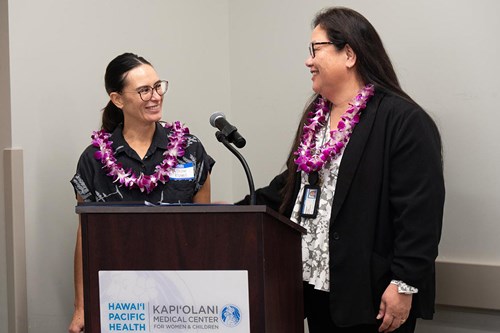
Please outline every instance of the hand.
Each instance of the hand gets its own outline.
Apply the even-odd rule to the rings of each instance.
[[[75,309],[72,320],[68,329],[68,333],[80,333],[84,331],[84,314],[83,310],[79,310]]]
[[[379,312],[376,318],[378,319],[382,319],[382,323],[377,331],[385,333],[393,331],[400,327],[408,318],[412,302],[412,295],[398,293],[398,287],[393,284],[389,284],[382,296],[381,302],[379,308]]]

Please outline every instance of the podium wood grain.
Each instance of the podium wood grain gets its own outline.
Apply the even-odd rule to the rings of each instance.
[[[252,333],[302,333],[304,328],[303,321],[303,306],[301,248],[301,237],[304,229],[264,206],[166,206],[156,207],[111,205],[83,205],[76,208],[81,218],[82,227],[85,311],[86,333],[100,332],[99,286],[98,275],[99,270],[248,270],[250,314],[250,329]]]

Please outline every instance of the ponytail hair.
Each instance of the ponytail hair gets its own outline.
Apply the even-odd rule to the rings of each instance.
[[[106,106],[101,110],[103,111],[102,118],[102,122],[101,129],[102,129],[109,133],[113,132],[119,124],[123,123],[124,119],[123,111],[119,108],[110,100]]]
[[[137,67],[146,64],[152,66],[147,60],[133,53],[125,53],[118,56],[111,61],[107,66],[104,78],[106,91],[107,91],[108,95],[114,92],[120,93],[123,89],[128,72]],[[102,129],[109,133],[113,132],[119,124],[124,121],[123,111],[119,108],[110,100],[106,106],[103,109],[101,129]]]

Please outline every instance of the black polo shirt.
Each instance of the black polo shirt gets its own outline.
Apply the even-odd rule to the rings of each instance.
[[[206,152],[199,139],[188,133],[184,156],[178,159],[178,166],[184,165],[190,167],[191,162],[194,170],[187,179],[171,180],[164,184],[159,181],[157,186],[151,193],[141,192],[139,188],[128,189],[117,182],[113,184],[113,177],[107,175],[102,163],[93,156],[98,148],[91,145],[87,147],[80,157],[75,175],[71,180],[75,193],[79,195],[87,202],[124,201],[148,201],[152,203],[193,203],[193,197],[205,182],[215,162]],[[137,176],[142,172],[146,175],[152,175],[155,171],[155,167],[162,162],[164,158],[163,153],[166,149],[168,142],[168,134],[170,130],[165,128],[158,123],[151,144],[143,160],[128,144],[122,135],[123,125],[118,126],[112,134],[110,138],[117,162],[122,164],[124,170],[132,169]]]

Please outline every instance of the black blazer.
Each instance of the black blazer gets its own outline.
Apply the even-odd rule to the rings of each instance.
[[[436,125],[425,111],[415,104],[393,95],[377,91],[362,112],[360,121],[354,130],[342,158],[333,202],[329,235],[330,261],[330,294],[332,319],[337,325],[344,326],[375,323],[382,294],[392,279],[401,280],[420,290],[414,295],[411,312],[413,316],[431,319],[434,312],[435,286],[435,264],[441,232],[445,192],[442,166],[441,141]],[[268,187],[257,190],[257,203],[268,205],[277,211],[281,203],[280,191],[284,185],[288,170],[274,178]],[[300,184],[300,178],[297,172],[294,192],[297,197]],[[292,202],[284,214],[290,217],[293,206]]]

